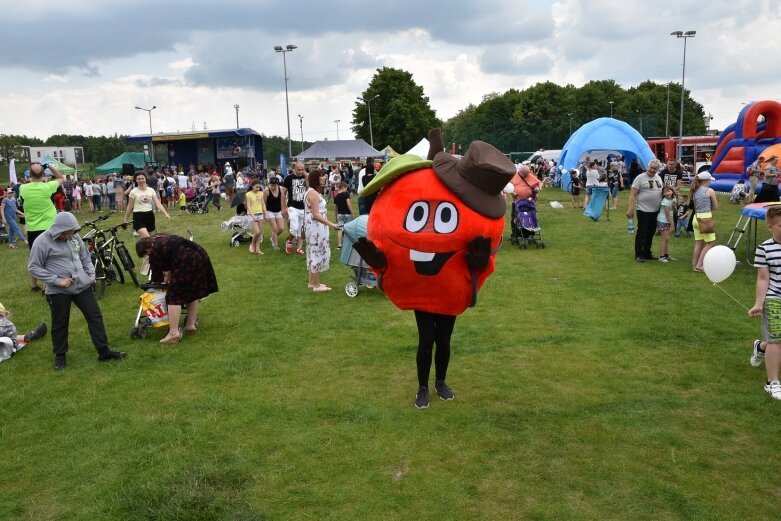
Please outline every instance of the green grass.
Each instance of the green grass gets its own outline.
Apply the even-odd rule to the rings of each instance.
[[[567,194],[548,189],[538,205],[546,249],[519,250],[506,241],[476,306],[457,319],[448,382],[457,394],[453,403],[435,399],[427,411],[414,410],[416,330],[412,313],[397,310],[379,291],[362,289],[354,300],[342,292],[350,271],[335,258],[322,280],[335,290],[325,295],[307,291],[304,259],[266,250],[262,259],[230,246],[218,223],[229,215],[177,216],[161,230],[182,233],[189,228],[210,253],[222,290],[201,304],[201,330],[175,346],[160,346],[160,329],[142,341],[129,339],[139,291],[127,285],[109,287],[101,304],[112,345],[131,354],[124,363],[98,364],[81,315],[74,310],[67,370],[55,374],[48,339],[31,345],[0,367],[0,440],[0,519],[168,520],[347,519],[486,519],[577,520],[771,519],[781,508],[773,457],[781,408],[761,391],[765,370],[749,367],[750,346],[760,329],[737,304],[689,267],[693,239],[672,239],[672,264],[633,262],[633,236],[626,233],[626,191],[611,221],[593,222],[568,207]],[[0,249],[4,280],[1,300],[22,330],[50,318],[42,297],[29,294],[24,250]],[[721,286],[746,305],[753,303],[755,271],[744,264]],[[723,199],[717,216],[719,241],[724,244],[740,210]],[[547,203],[557,197],[566,208],[554,211]]]

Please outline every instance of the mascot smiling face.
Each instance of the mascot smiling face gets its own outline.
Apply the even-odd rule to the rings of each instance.
[[[430,135],[433,161],[422,161],[413,156],[400,156],[391,160],[367,189],[382,189],[372,207],[368,225],[368,237],[387,258],[387,266],[377,271],[382,289],[388,298],[398,307],[448,315],[458,315],[475,302],[477,291],[494,269],[494,258],[504,230],[505,202],[500,192],[515,172],[513,164],[492,146],[481,142],[473,142],[463,159],[458,159],[436,148],[436,141],[441,142],[441,135]],[[480,269],[470,268],[467,260],[471,241],[479,237],[483,238],[487,263]]]
[[[413,309],[451,315],[461,314],[472,301],[473,285],[465,257],[468,241],[479,235],[490,237],[492,250],[498,248],[504,228],[504,219],[489,219],[471,210],[442,183],[431,168],[423,168],[406,174],[400,179],[383,189],[373,206],[368,226],[368,236],[387,255],[388,267],[381,275],[382,289],[390,300],[400,309]],[[494,270],[493,255],[489,266],[477,276],[477,289]]]

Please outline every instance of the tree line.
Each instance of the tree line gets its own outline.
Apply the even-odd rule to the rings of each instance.
[[[676,136],[678,132],[681,89],[680,84],[659,84],[649,80],[625,90],[613,80],[590,81],[581,87],[570,85],[561,86],[551,82],[540,83],[523,90],[511,89],[505,92],[486,94],[478,105],[471,104],[446,121],[440,121],[429,105],[429,99],[415,82],[411,74],[401,70],[384,67],[378,70],[355,105],[352,124],[356,136],[368,142],[372,134],[377,149],[390,145],[401,154],[413,146],[433,127],[441,126],[447,145],[454,144],[457,150],[463,152],[471,142],[478,139],[492,144],[506,153],[561,148],[572,133],[582,125],[597,118],[613,116],[636,128],[644,137]],[[706,132],[703,107],[686,91],[684,106],[684,135],[700,135]],[[372,132],[369,131],[369,108],[371,108]]]
[[[91,136],[60,134],[50,136],[45,140],[35,137],[31,137],[24,135],[18,135],[2,134],[0,138],[0,157],[7,163],[11,158],[18,160],[22,158],[22,146],[82,147],[84,151],[84,162],[98,165],[102,164],[127,151],[143,151],[143,144],[131,144],[126,141],[127,136],[115,134],[111,136]]]

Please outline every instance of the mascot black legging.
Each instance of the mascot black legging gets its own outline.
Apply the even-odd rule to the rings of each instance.
[[[439,314],[415,310],[415,314],[419,335],[419,343],[416,357],[419,386],[428,388],[428,383],[432,361],[432,353],[434,344],[436,344],[436,352],[434,358],[436,380],[445,380],[450,356],[450,341],[456,319],[456,316]]]

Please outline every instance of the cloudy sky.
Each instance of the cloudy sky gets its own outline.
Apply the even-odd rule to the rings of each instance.
[[[778,57],[781,52],[781,3],[776,0],[739,0],[711,2],[700,0],[565,0],[554,2],[539,0],[360,1],[346,0],[236,0],[225,2],[193,0],[137,1],[91,0],[0,0],[3,24],[0,48],[0,133],[25,134],[45,138],[53,134],[107,135],[148,133],[148,115],[133,106],[158,107],[152,113],[153,132],[232,128],[236,125],[235,103],[239,105],[239,124],[267,135],[287,135],[282,54],[275,53],[274,45],[294,44],[299,48],[286,55],[292,140],[300,140],[299,113],[302,117],[305,140],[337,139],[337,119],[340,139],[351,138],[350,121],[355,100],[364,91],[378,67],[389,66],[410,71],[439,117],[445,120],[489,93],[523,88],[545,81],[579,86],[590,80],[613,79],[626,88],[648,79],[663,83],[680,80],[684,41],[668,35],[673,30],[697,30],[697,36],[687,42],[686,86],[713,116],[713,127],[720,129],[734,121],[744,101],[781,98]]]

